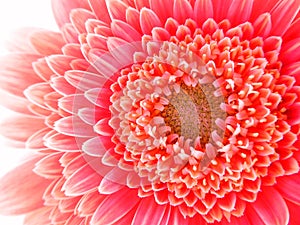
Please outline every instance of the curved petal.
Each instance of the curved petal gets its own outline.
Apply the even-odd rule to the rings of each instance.
[[[251,14],[252,10],[253,2],[255,0],[233,0],[229,8],[227,15],[227,19],[229,19],[232,23],[234,25],[240,24],[248,20]]]
[[[111,224],[119,220],[123,217],[127,215],[131,210],[133,210],[140,200],[135,190],[129,189],[124,187],[123,189],[113,194],[108,196],[99,206],[92,217],[91,224],[95,225],[110,224]]]
[[[52,9],[54,14],[54,16],[59,27],[61,27],[65,24],[70,22],[70,17],[69,17],[71,9],[82,8],[89,9],[89,5],[87,1],[85,0],[53,0],[51,1],[52,5]]]
[[[289,225],[299,225],[300,223],[300,218],[299,214],[300,210],[300,206],[299,204],[295,204],[289,201],[286,201],[287,206],[288,206],[290,217],[289,221]],[[293,191],[295,191],[294,189]]]
[[[136,211],[135,215],[131,224],[134,225],[147,225],[150,220],[152,224],[160,224],[164,216],[164,214],[167,208],[167,205],[159,205],[157,204],[152,196],[150,196],[150,197],[142,199]]]
[[[261,192],[258,196],[257,200],[251,204],[251,206],[254,210],[264,222],[264,223],[269,225],[277,224],[279,225],[284,224],[288,224],[289,216],[289,214],[287,206],[283,198],[280,194],[275,188],[271,187],[264,187]]]
[[[38,209],[43,206],[43,199],[42,199],[44,192],[51,181],[37,175],[33,172],[33,168],[36,162],[40,160],[42,156],[35,155],[29,157],[25,162],[11,171],[1,178],[0,187],[0,213],[4,215],[15,215],[27,213],[34,210]]]
[[[277,179],[276,188],[281,194],[284,198],[296,204],[300,205],[300,193],[296,190],[300,190],[300,174],[298,173],[293,175],[280,177]]]

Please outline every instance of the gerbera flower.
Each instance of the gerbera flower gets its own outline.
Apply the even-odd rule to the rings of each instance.
[[[242,224],[295,225],[300,223],[297,213],[300,209],[300,176],[299,172],[300,96],[300,33],[299,0],[272,0],[268,1],[248,0],[163,0],[88,0],[52,0],[53,10],[60,29],[59,33],[46,30],[23,31],[26,35],[13,41],[10,47],[12,53],[1,59],[1,88],[7,92],[7,97],[3,104],[17,112],[16,116],[2,123],[2,134],[8,138],[14,146],[29,149],[31,154],[24,163],[6,175],[0,183],[1,196],[0,209],[3,214],[26,214],[24,224],[91,224],[95,225],[118,224]]]

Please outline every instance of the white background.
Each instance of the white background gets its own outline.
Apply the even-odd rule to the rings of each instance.
[[[5,42],[9,37],[10,32],[18,28],[23,27],[38,27],[47,28],[52,30],[56,30],[58,29],[53,18],[50,0],[2,0],[0,10],[0,55],[4,56],[6,52],[5,47]],[[20,158],[24,153],[24,149],[23,151],[14,149],[10,149],[3,145],[3,141],[0,136],[0,176],[1,176],[10,169],[14,167],[20,159]],[[15,217],[0,216],[0,225],[21,225],[23,216]],[[8,111],[0,107],[0,120],[9,115]]]

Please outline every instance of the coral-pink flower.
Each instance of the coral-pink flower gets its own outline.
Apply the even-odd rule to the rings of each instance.
[[[0,210],[2,214],[13,215],[25,214],[25,225],[47,224],[64,225],[151,224],[155,225],[192,224],[299,225],[300,221],[298,214],[300,210],[299,138],[300,132],[300,0],[164,0],[52,0],[53,10],[60,32],[22,29],[8,46],[12,53],[1,58],[0,87],[5,91],[0,102],[17,113],[9,120],[2,122],[1,131],[13,146],[30,150],[28,158],[22,164],[2,178],[0,185]]]

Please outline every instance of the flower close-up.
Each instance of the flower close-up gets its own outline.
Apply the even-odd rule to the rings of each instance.
[[[34,28],[19,30],[7,46],[10,53],[0,57],[0,72],[1,104],[14,112],[9,118],[1,122],[1,135],[5,138],[7,146],[28,151],[21,164],[0,179],[0,215],[24,215],[24,225],[130,225],[201,225],[216,224],[253,225],[300,225],[300,197],[300,11],[300,0],[65,0],[52,0],[52,9],[59,31]]]

